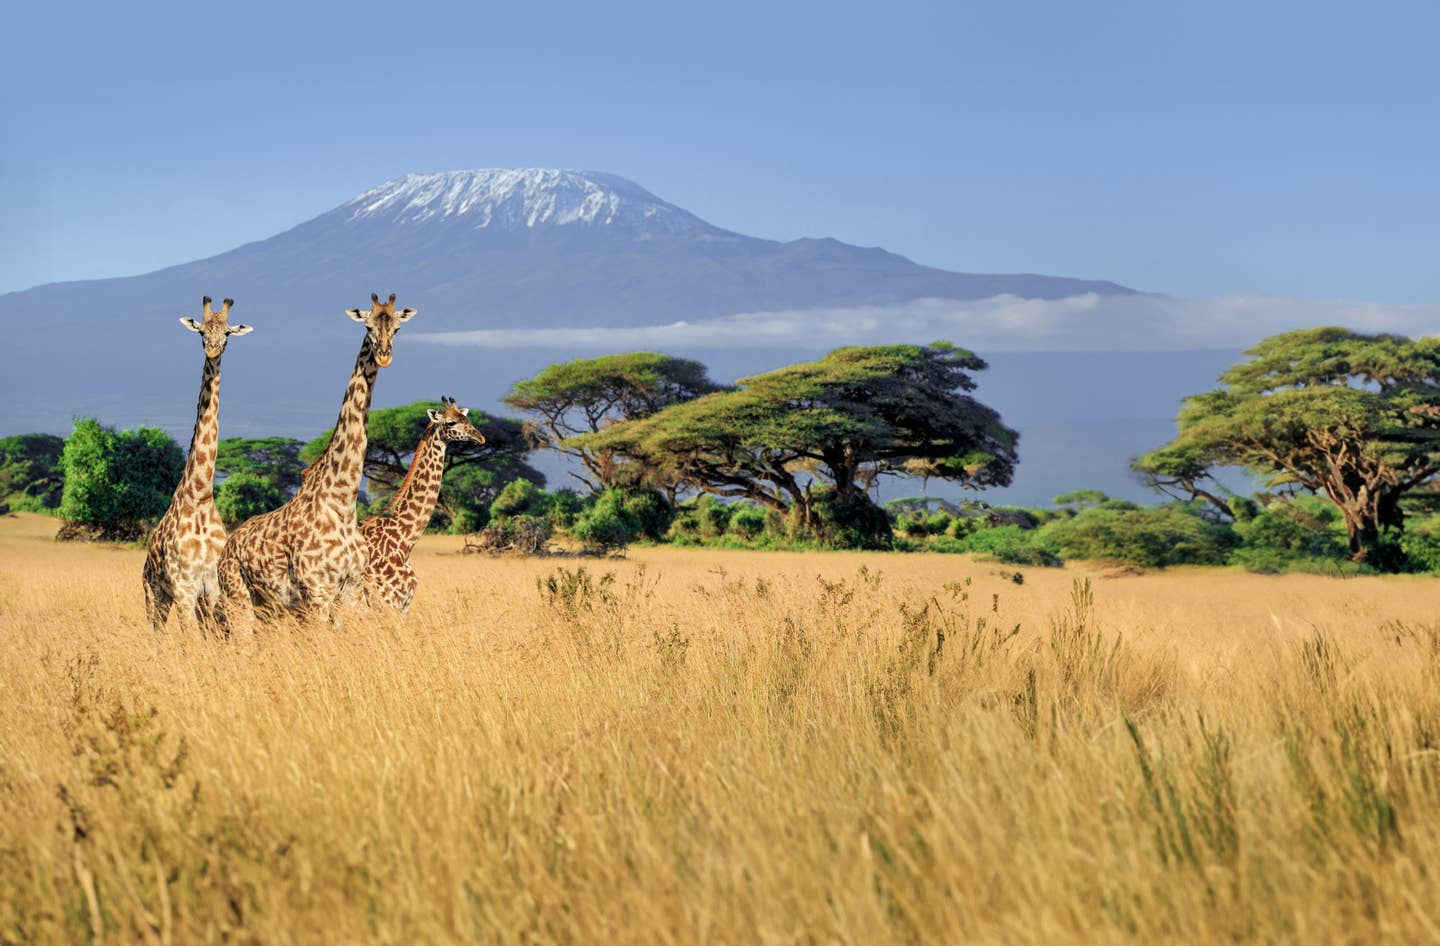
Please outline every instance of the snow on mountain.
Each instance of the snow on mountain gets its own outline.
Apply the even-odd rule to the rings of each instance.
[[[409,175],[383,183],[342,206],[351,220],[378,219],[389,223],[408,224],[455,217],[473,221],[474,228],[531,228],[576,225],[618,227],[673,233],[713,229],[697,217],[658,198],[632,182],[618,176],[586,171],[529,168],[525,169],[484,169]]]
[[[981,300],[1003,295],[1034,301],[1129,295],[1134,291],[1107,281],[1028,274],[963,273],[923,266],[892,252],[821,237],[783,242],[716,227],[621,177],[584,170],[490,169],[405,175],[278,234],[208,257],[133,276],[54,284],[5,295],[7,360],[0,390],[0,435],[41,429],[65,434],[73,417],[94,416],[118,425],[159,424],[185,441],[192,421],[197,349],[175,316],[193,314],[202,295],[234,298],[245,321],[257,329],[225,357],[224,436],[294,435],[309,438],[332,422],[360,337],[343,311],[389,291],[421,312],[380,381],[377,407],[454,393],[467,405],[490,411],[510,385],[555,361],[595,352],[582,346],[492,350],[425,344],[415,336],[510,328],[549,329],[568,340],[572,329],[624,329],[726,318],[740,312],[767,326],[765,312],[794,325],[813,319],[819,333],[832,310],[903,305],[918,300]],[[1073,358],[1041,356],[984,378],[984,392],[1026,435],[1021,500],[1029,503],[1080,483],[1123,495],[1133,487],[1123,459],[1164,440],[1178,395],[1201,388],[1219,369],[1213,360],[1159,360],[1147,352],[1100,368],[1088,352]],[[814,347],[676,349],[710,364],[717,378],[734,378],[814,355]],[[1143,371],[1170,379],[1155,403],[1152,428],[1137,427],[1133,392]],[[951,338],[965,345],[973,334],[960,324]]]

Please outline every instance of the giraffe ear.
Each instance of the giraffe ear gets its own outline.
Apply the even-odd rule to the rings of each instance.
[[[458,412],[463,416],[468,417],[469,412],[468,408],[461,407],[457,407]]]
[[[365,322],[365,318],[361,311],[357,308],[347,309],[346,314],[353,320],[362,324]]]
[[[189,317],[180,317],[179,322],[189,330],[198,333],[203,331],[202,325],[196,319]]]
[[[440,423],[444,418],[443,412],[432,409],[427,409],[427,415],[432,423]]]
[[[248,334],[253,331],[253,327],[247,324],[239,324],[230,328],[229,327],[227,334],[236,336]]]
[[[416,313],[415,308],[405,308],[396,314],[396,318],[397,322],[402,323],[407,321],[413,317]]]

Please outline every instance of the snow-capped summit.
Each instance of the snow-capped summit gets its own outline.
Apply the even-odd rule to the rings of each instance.
[[[479,228],[512,229],[575,225],[614,227],[673,233],[712,228],[693,215],[660,199],[633,182],[614,175],[586,171],[532,168],[528,169],[484,169],[409,175],[383,183],[346,204],[350,220],[373,218],[392,223],[415,223],[448,218],[461,218]]]

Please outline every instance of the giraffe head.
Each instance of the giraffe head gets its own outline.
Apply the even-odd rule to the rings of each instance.
[[[467,441],[482,445],[487,441],[482,433],[468,420],[468,408],[459,407],[453,398],[442,396],[441,400],[444,410],[431,409],[427,411],[431,424],[431,428],[439,439],[446,442],[460,442]]]
[[[392,293],[387,302],[382,302],[376,293],[372,293],[372,308],[368,310],[350,309],[346,312],[352,320],[365,325],[374,346],[376,363],[381,367],[388,366],[393,358],[393,342],[400,325],[414,316],[416,312],[414,308],[395,309],[396,294]]]
[[[217,358],[222,354],[231,335],[243,335],[252,331],[252,327],[241,323],[233,326],[228,324],[228,313],[234,301],[230,299],[225,299],[219,312],[212,312],[211,307],[211,298],[207,296],[203,298],[202,317],[199,321],[189,317],[182,317],[178,320],[188,329],[201,335],[206,357]]]

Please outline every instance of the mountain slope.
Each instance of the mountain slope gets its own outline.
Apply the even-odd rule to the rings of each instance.
[[[172,307],[198,293],[225,293],[288,320],[355,304],[354,295],[390,287],[426,311],[428,332],[524,323],[533,327],[639,325],[752,311],[889,303],[922,298],[977,299],[1004,293],[1050,300],[1090,292],[1106,295],[1132,292],[1113,283],[1026,274],[994,275],[955,273],[918,265],[898,255],[828,239],[803,239],[784,243],[750,237],[713,226],[621,178],[599,173],[532,169],[520,171],[485,170],[411,176],[386,183],[289,231],[218,255],[135,277],[57,284],[0,297],[12,304],[37,307],[46,318],[67,318],[88,305],[121,304],[139,316],[152,304]]]
[[[9,356],[0,393],[0,434],[33,430],[68,431],[70,417],[94,415],[116,424],[157,423],[183,439],[192,422],[199,363],[192,336],[174,323],[177,316],[194,315],[202,295],[237,299],[234,317],[257,327],[227,351],[221,411],[225,435],[316,433],[332,420],[360,338],[343,309],[368,305],[369,292],[394,293],[421,315],[401,336],[395,366],[382,373],[375,403],[382,405],[448,394],[488,411],[510,384],[546,363],[594,352],[551,349],[521,352],[447,348],[404,341],[408,334],[492,328],[628,327],[711,318],[736,313],[885,304],[924,298],[973,300],[1005,293],[1034,300],[1134,292],[1115,283],[1028,274],[991,275],[950,272],[920,265],[883,249],[852,246],[832,239],[766,240],[721,229],[621,178],[594,172],[524,169],[413,175],[389,181],[283,233],[211,257],[132,277],[53,284],[0,296]],[[768,368],[810,352],[757,351],[741,373]]]

